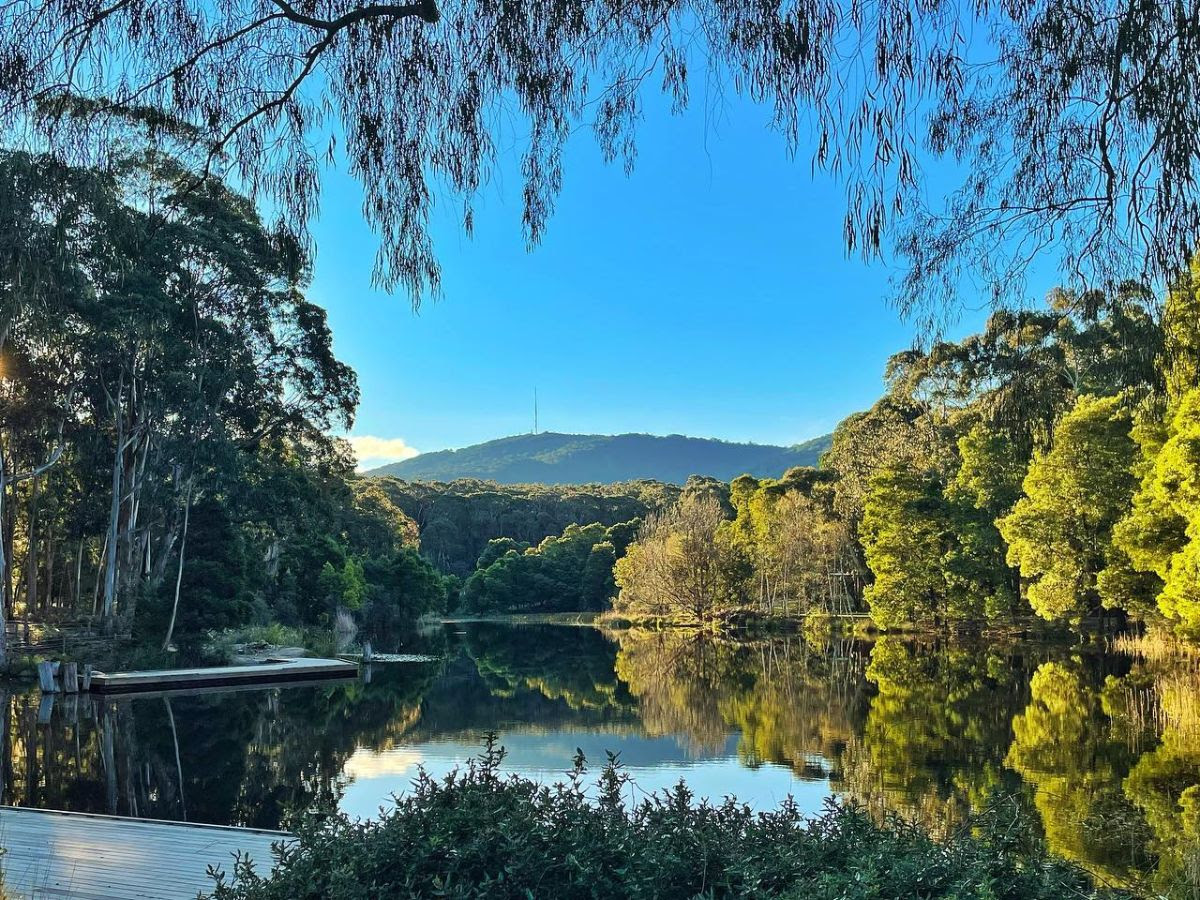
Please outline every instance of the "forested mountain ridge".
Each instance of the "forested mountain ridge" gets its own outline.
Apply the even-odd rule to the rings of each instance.
[[[681,485],[693,474],[727,481],[745,473],[758,477],[779,477],[795,466],[815,466],[832,441],[829,434],[789,447],[740,443],[678,435],[661,436],[645,434],[585,435],[544,432],[502,438],[459,449],[432,452],[368,471],[368,475],[390,475],[409,480],[449,481],[466,478],[484,479],[504,484],[608,484],[636,480],[652,480]]]

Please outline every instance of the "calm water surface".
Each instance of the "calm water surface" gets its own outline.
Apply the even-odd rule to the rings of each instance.
[[[508,769],[549,781],[560,777],[579,748],[596,765],[614,751],[635,780],[634,797],[685,780],[698,795],[716,799],[732,794],[758,808],[769,808],[789,795],[814,812],[831,796],[857,802],[878,815],[900,813],[942,833],[988,805],[999,791],[1016,796],[1057,853],[1082,863],[1105,881],[1161,891],[1200,885],[1200,669],[1195,660],[1166,660],[1059,645],[950,644],[886,638],[872,642],[806,637],[734,640],[684,634],[610,633],[584,627],[475,624],[449,626],[426,640],[438,663],[375,665],[369,682],[118,700],[60,698],[50,710],[35,691],[4,694],[3,803],[223,824],[279,828],[312,804],[336,803],[355,816],[370,816],[408,786],[420,767],[439,776],[479,752],[484,733],[498,731]]]

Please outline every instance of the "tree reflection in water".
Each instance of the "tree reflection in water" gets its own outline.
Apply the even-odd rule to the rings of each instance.
[[[1002,792],[1019,797],[1055,852],[1082,864],[1105,882],[1183,897],[1200,885],[1200,657],[1162,659],[1051,645],[980,644],[883,638],[870,642],[812,633],[752,640],[681,631],[603,631],[593,628],[478,624],[450,637],[446,659],[433,664],[377,667],[369,683],[134,699],[60,697],[50,711],[33,690],[1,690],[3,803],[278,828],[309,807],[337,803],[364,767],[347,764],[355,752],[405,751],[418,762],[433,744],[470,748],[490,729],[551,753],[589,733],[605,747],[639,753],[639,765],[672,764],[731,755],[750,779],[768,767],[862,805],[876,815],[902,814],[939,833],[967,824]]]

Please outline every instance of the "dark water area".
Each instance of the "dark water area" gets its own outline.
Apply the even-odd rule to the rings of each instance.
[[[731,794],[762,810],[791,794],[804,809],[818,811],[830,796],[857,803],[879,816],[900,814],[944,835],[1004,795],[1015,797],[1055,852],[1087,867],[1102,881],[1157,893],[1187,893],[1200,887],[1200,656],[1047,644],[955,643],[884,638],[871,642],[810,635],[744,640],[683,633],[610,632],[587,627],[480,623],[446,626],[404,652],[434,651],[437,662],[375,664],[367,682],[129,698],[57,697],[52,707],[33,689],[0,692],[3,709],[3,804],[270,828],[285,827],[311,806],[336,804],[354,816],[370,816],[407,788],[420,768],[440,776],[479,752],[486,732],[495,731],[508,752],[505,768],[550,782],[561,776],[579,748],[595,766],[613,751],[635,780],[631,800],[684,779],[699,796],[718,799]]]

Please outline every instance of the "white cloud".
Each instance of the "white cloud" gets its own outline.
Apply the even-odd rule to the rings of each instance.
[[[358,461],[358,469],[365,469],[418,456],[420,451],[408,445],[403,438],[386,438],[370,435],[350,435],[347,439],[353,449]]]

